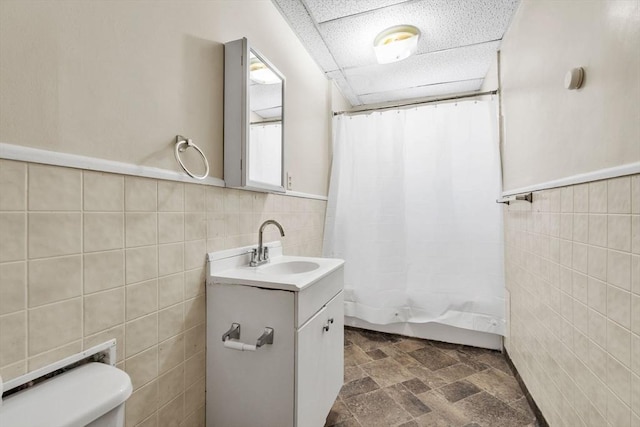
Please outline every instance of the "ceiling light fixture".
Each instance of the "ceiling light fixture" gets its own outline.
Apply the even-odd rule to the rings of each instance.
[[[396,62],[404,59],[415,53],[420,34],[419,29],[414,26],[408,25],[398,25],[386,29],[378,34],[374,40],[374,49],[378,63],[381,64]]]
[[[252,57],[250,60],[250,64],[249,68],[250,74],[250,79],[255,82],[259,84],[273,84],[280,83],[280,78],[265,64],[256,57]]]

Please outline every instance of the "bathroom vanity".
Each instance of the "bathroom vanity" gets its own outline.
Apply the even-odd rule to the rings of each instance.
[[[261,426],[288,427],[322,427],[343,383],[343,260],[334,259],[283,256],[280,242],[268,243],[271,261],[259,267],[249,267],[252,246],[208,254],[207,292],[207,425],[231,427]]]

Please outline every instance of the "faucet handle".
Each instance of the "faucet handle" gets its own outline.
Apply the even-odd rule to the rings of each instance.
[[[259,260],[258,248],[255,248],[251,250],[251,257],[250,264],[251,266],[255,266]]]

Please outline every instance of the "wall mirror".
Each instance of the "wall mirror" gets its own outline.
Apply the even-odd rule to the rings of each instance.
[[[284,192],[284,147],[283,128],[284,92],[285,78],[268,59],[262,55],[244,38],[225,43],[224,129],[224,178],[227,186],[262,191]]]

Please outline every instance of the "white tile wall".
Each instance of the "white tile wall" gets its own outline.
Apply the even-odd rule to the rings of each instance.
[[[259,224],[266,219],[276,219],[285,227],[286,237],[282,238],[285,254],[320,255],[326,202],[313,200],[42,165],[0,160],[0,374],[7,380],[112,338],[116,338],[118,365],[132,376],[134,391],[126,406],[126,426],[197,425],[204,419],[205,365],[205,252],[256,243]],[[281,238],[275,229],[264,234],[267,241]]]
[[[516,202],[505,208],[505,249],[506,283],[510,296],[508,317],[511,335],[505,339],[505,345],[515,365],[544,415],[551,426],[640,427],[640,241],[640,176],[636,175],[534,193],[534,203]]]

